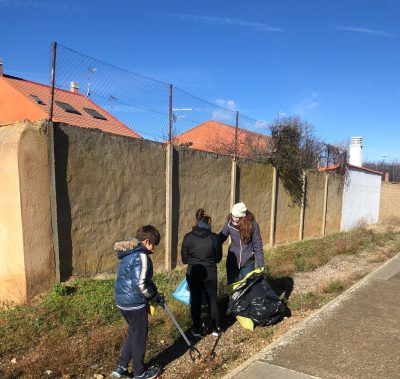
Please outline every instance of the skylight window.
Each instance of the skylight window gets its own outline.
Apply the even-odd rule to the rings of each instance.
[[[38,104],[41,105],[45,105],[45,103],[37,96],[32,94],[28,95]]]
[[[93,109],[83,107],[84,111],[90,115],[94,118],[102,120],[108,120],[104,116],[95,110]]]
[[[70,104],[58,101],[55,101],[56,104],[65,111],[65,112],[70,113],[81,115],[81,113],[73,107]]]

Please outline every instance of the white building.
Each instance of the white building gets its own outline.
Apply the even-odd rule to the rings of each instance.
[[[365,223],[372,224],[378,222],[379,212],[382,173],[362,167],[362,137],[353,137],[350,147],[349,170],[349,174],[343,189],[343,198],[341,224],[341,230],[346,231]]]

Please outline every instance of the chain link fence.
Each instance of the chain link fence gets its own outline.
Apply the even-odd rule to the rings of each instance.
[[[105,131],[162,142],[170,142],[177,145],[185,145],[197,149],[235,156],[255,157],[266,149],[268,144],[268,126],[267,122],[250,118],[234,110],[222,107],[200,98],[172,85],[122,69],[55,43],[53,47],[52,72],[52,84],[53,92],[50,118],[54,121],[65,120],[66,112],[70,118],[69,123],[85,127],[101,129]]]

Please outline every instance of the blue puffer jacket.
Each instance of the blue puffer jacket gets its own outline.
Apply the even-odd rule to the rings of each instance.
[[[145,306],[152,297],[157,294],[157,288],[152,280],[153,274],[153,265],[149,255],[151,252],[135,238],[131,240],[116,242],[114,248],[120,261],[115,286],[115,301],[118,308],[126,310],[130,310],[139,308]]]

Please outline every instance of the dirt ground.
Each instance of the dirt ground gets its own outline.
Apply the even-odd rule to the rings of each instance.
[[[215,337],[208,335],[202,338],[196,345],[202,356],[193,363],[188,352],[176,352],[176,358],[165,366],[160,378],[164,379],[189,378],[219,378],[246,360],[295,326],[317,309],[337,295],[325,297],[324,303],[318,304],[312,309],[307,309],[293,312],[292,318],[286,318],[279,324],[272,326],[255,328],[254,332],[242,329],[238,322],[228,325],[218,341]],[[397,253],[389,244],[372,252],[364,252],[354,255],[345,255],[337,256],[325,265],[311,272],[296,273],[293,277],[294,285],[292,296],[311,292],[315,294],[321,293],[329,284],[338,280],[342,283],[346,283],[347,288],[369,273],[376,269]],[[215,358],[211,359],[210,354],[215,344]]]

